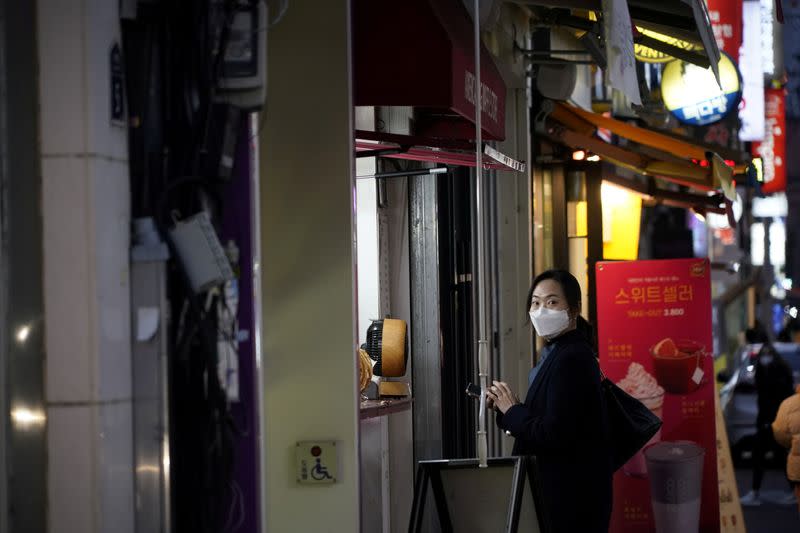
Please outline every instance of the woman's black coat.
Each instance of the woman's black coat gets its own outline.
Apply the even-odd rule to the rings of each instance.
[[[581,332],[574,330],[562,335],[553,341],[555,345],[530,386],[524,404],[513,405],[504,415],[498,412],[497,425],[515,436],[514,455],[534,455],[537,459],[544,502],[554,532],[577,533],[607,532],[612,502],[612,477],[608,429],[604,399],[601,391],[599,366],[593,350]]]

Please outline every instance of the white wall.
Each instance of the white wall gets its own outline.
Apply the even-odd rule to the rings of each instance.
[[[499,317],[500,346],[499,353],[501,379],[514,384],[522,397],[527,389],[527,378],[532,362],[532,329],[526,319],[525,301],[532,278],[532,257],[531,170],[526,173],[508,172],[498,172],[496,180],[497,191],[498,273]],[[500,151],[517,159],[526,160],[530,169],[529,152],[530,143],[528,106],[524,89],[507,90],[506,131],[506,140],[497,147]],[[513,440],[501,435],[501,445],[497,455],[510,455]]]
[[[358,341],[360,345],[366,341],[366,332],[372,320],[382,318],[379,305],[379,264],[378,229],[376,179],[363,179],[356,182],[357,228],[356,238],[357,256],[358,321]],[[367,158],[372,162],[371,169],[363,174],[375,174],[374,158]],[[357,173],[362,174],[361,169]]]
[[[357,333],[355,281],[353,147],[349,28],[350,8],[348,0],[292,0],[283,20],[269,31],[267,65],[269,85],[263,128],[260,138],[260,171],[263,349],[262,457],[266,472],[263,514],[265,531],[272,533],[295,532],[358,532],[359,504],[358,454]],[[313,439],[333,439],[338,442],[339,474],[336,484],[322,487],[297,485],[294,469],[295,442]]]
[[[130,211],[126,128],[111,125],[109,113],[109,54],[113,42],[119,42],[118,3],[101,0],[37,0],[40,85],[40,111],[46,355],[46,397],[48,428],[48,529],[52,532],[96,532],[114,530],[122,533],[133,531],[133,493],[129,286],[128,256]]]

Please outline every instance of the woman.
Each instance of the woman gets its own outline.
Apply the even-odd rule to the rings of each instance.
[[[743,506],[756,506],[761,505],[760,492],[764,474],[764,463],[766,453],[772,450],[777,452],[771,426],[782,401],[793,394],[794,390],[792,369],[769,342],[763,344],[757,355],[755,374],[755,380],[758,410],[756,424],[757,429],[752,461],[753,471],[752,490],[742,497],[740,501]]]
[[[785,399],[780,405],[775,420],[772,425],[773,434],[776,441],[783,446],[790,449],[787,461],[786,473],[789,480],[793,485],[798,504],[798,508],[800,511],[800,386],[798,386],[795,394]]]
[[[497,411],[496,421],[499,427],[515,437],[513,455],[536,455],[547,515],[554,532],[583,533],[608,532],[612,502],[612,472],[608,427],[598,362],[592,346],[591,326],[580,316],[581,296],[579,283],[570,273],[562,270],[549,270],[536,277],[528,295],[529,314],[537,334],[543,337],[549,347],[549,356],[541,362],[522,404],[507,383],[495,381],[487,392],[488,404]]]

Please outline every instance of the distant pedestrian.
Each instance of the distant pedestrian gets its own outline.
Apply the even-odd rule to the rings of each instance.
[[[779,333],[777,339],[780,342],[789,342],[800,343],[800,321],[796,318],[790,318]]]
[[[772,427],[775,440],[784,447],[790,449],[787,459],[786,474],[793,487],[798,504],[798,508],[800,512],[800,386],[798,386],[795,394],[784,400],[781,404]]]
[[[753,327],[749,328],[745,332],[745,339],[747,344],[762,344],[768,341],[768,336],[763,326],[757,319],[754,323]]]
[[[761,505],[760,491],[764,475],[764,462],[766,453],[777,448],[771,425],[775,418],[782,401],[794,393],[793,376],[791,368],[770,343],[766,343],[760,349],[757,356],[755,375],[758,411],[756,423],[757,429],[752,461],[753,469],[752,490],[741,498],[742,505],[752,506]]]

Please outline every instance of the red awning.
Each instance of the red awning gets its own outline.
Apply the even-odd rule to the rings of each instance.
[[[475,83],[473,23],[461,0],[404,0],[397,2],[370,0],[353,0],[354,103],[358,106],[411,106],[416,109],[412,135],[424,137],[467,140],[475,138]],[[505,107],[506,87],[488,51],[481,43],[481,114],[482,136],[490,140],[503,140],[505,136]]]

